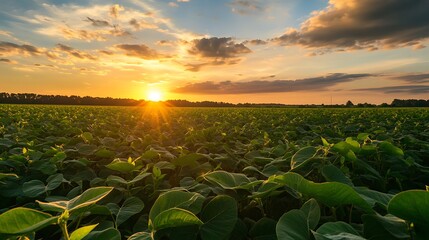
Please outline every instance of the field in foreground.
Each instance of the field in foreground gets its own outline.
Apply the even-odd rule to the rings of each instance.
[[[15,239],[19,236],[27,236],[21,239],[131,239],[201,239],[205,240],[240,239],[268,240],[275,239],[429,239],[429,192],[425,190],[429,182],[429,109],[253,109],[163,108],[154,104],[145,108],[11,105],[0,105],[0,239]]]

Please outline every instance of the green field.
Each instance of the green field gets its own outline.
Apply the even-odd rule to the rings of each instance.
[[[429,239],[429,193],[426,189],[429,184],[429,109],[421,108],[346,109],[204,108],[165,108],[154,104],[147,107],[108,107],[0,105],[0,239],[47,239],[168,239],[179,240],[200,239],[204,240],[241,239],[263,240],[282,239]]]

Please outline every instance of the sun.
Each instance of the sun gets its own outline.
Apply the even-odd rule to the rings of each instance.
[[[148,93],[148,100],[154,102],[158,102],[162,100],[162,95],[160,91],[156,90],[150,90]]]

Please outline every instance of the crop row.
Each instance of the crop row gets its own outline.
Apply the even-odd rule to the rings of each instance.
[[[429,110],[420,109],[187,109],[150,106],[144,108],[124,107],[103,107],[0,105],[0,197],[0,239],[133,239],[256,239],[427,239],[429,235],[429,194],[426,190],[429,180]]]

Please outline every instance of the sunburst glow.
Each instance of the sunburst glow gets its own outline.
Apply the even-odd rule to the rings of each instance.
[[[156,90],[152,90],[148,92],[148,100],[154,102],[158,102],[162,100],[162,95],[160,91]]]

